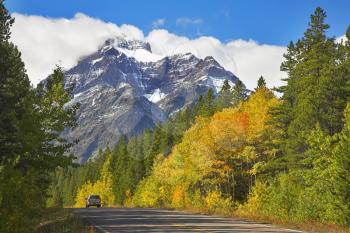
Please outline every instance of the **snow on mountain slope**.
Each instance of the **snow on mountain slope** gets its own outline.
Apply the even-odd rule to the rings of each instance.
[[[160,89],[158,88],[151,94],[147,94],[143,95],[151,102],[154,103],[160,102],[159,101],[166,97],[166,94],[162,93]]]
[[[204,76],[208,81],[208,85],[213,87],[214,92],[217,93],[221,90],[224,84],[225,79],[226,81],[225,77],[213,77],[209,76],[209,77]],[[235,84],[230,80],[228,80],[230,86],[233,87]]]
[[[211,87],[217,94],[222,87],[224,80],[228,80],[230,85],[234,85],[238,79],[235,75],[225,69],[212,57],[200,59],[189,53],[185,54],[178,54],[167,57],[161,57],[153,54],[149,44],[141,41],[130,41],[120,37],[108,40],[94,53],[80,60],[77,65],[65,73],[65,84],[75,83],[73,104],[79,102],[81,106],[77,113],[78,127],[70,131],[65,132],[65,137],[72,140],[79,139],[79,143],[73,147],[73,151],[78,158],[78,162],[85,162],[100,149],[114,146],[121,135],[131,136],[139,133],[148,128],[153,128],[157,122],[161,122],[185,107],[190,106],[195,102],[199,95],[204,95]]]
[[[118,50],[126,55],[126,56],[134,58],[139,62],[155,62],[163,58],[162,56],[152,53],[151,49],[149,44],[141,41],[128,41],[122,38],[118,37],[119,38],[107,40],[103,49],[108,49],[112,47]]]
[[[155,62],[163,58],[163,57],[152,53],[144,49],[128,50],[129,49],[116,48],[120,51],[129,57],[135,58],[138,62]]]

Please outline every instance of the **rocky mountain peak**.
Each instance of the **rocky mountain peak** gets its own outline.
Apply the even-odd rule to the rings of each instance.
[[[152,53],[149,44],[141,41],[134,41],[121,38],[114,38],[108,40],[94,53],[80,60],[77,65],[65,73],[66,84],[75,83],[74,98],[71,102],[79,102],[81,106],[77,113],[78,126],[64,135],[69,139],[80,139],[79,143],[73,148],[73,152],[78,156],[78,161],[83,162],[100,149],[114,146],[121,135],[131,136],[143,131],[147,128],[153,128],[158,121],[162,122],[180,110],[192,105],[197,99],[199,95],[205,95],[209,88],[213,89],[215,93],[219,92],[225,80],[229,81],[230,85],[234,85],[238,79],[235,75],[225,69],[212,57],[200,59],[190,53],[178,54],[166,57],[161,57]]]
[[[139,40],[131,40],[125,39],[121,37],[117,37],[113,38],[107,39],[102,47],[108,46],[112,46],[116,48],[120,48],[130,50],[134,50],[143,49],[151,53],[152,53],[151,47],[149,43]]]

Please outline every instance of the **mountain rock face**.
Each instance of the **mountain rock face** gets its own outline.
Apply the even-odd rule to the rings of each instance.
[[[78,144],[74,146],[73,152],[78,158],[78,162],[85,162],[100,149],[114,146],[122,134],[130,136],[141,132],[147,128],[153,128],[157,122],[161,122],[178,111],[194,103],[199,95],[205,95],[209,88],[213,88],[214,92],[218,94],[226,78],[233,87],[238,78],[230,72],[225,70],[212,56],[200,59],[189,53],[163,57],[153,54],[149,44],[141,41],[129,41],[122,38],[108,39],[102,47],[95,53],[81,59],[76,66],[64,73],[66,85],[75,83],[74,98],[71,103],[80,103],[80,107],[77,113],[78,126],[72,130],[65,132],[65,137],[72,140],[79,139]]]

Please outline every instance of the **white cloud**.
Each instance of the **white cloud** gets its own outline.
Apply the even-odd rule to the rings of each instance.
[[[145,39],[151,44],[153,52],[154,52],[163,56],[189,52],[192,53],[200,58],[204,58],[207,56],[213,56],[219,63],[239,77],[246,84],[248,88],[253,89],[256,85],[257,79],[262,75],[266,78],[267,84],[271,87],[281,85],[281,78],[285,77],[285,74],[280,71],[280,65],[283,60],[283,54],[287,49],[284,47],[269,45],[261,45],[254,41],[237,40],[231,41],[226,44],[222,43],[217,39],[213,37],[200,37],[196,39],[190,39],[172,34],[165,30],[153,30]]]
[[[152,22],[152,28],[158,28],[164,25],[166,21],[164,18],[159,18],[161,19],[156,19],[156,20]]]
[[[342,36],[336,37],[335,40],[337,43],[341,43],[347,41],[346,35],[344,35]]]
[[[286,51],[285,47],[270,45],[264,45],[252,40],[234,40],[224,44],[214,37],[207,37],[203,36],[195,39],[190,39],[186,37],[170,33],[162,29],[155,29],[145,36],[141,30],[131,25],[123,25],[119,26],[112,23],[107,23],[95,18],[90,17],[80,13],[76,14],[72,19],[55,19],[38,16],[29,16],[16,13],[12,15],[17,19],[12,29],[12,40],[18,47],[21,52],[30,78],[33,84],[36,84],[50,73],[56,64],[60,64],[67,69],[73,67],[77,62],[80,57],[85,56],[93,52],[108,38],[118,36],[123,36],[132,39],[145,40],[151,44],[152,50],[155,54],[163,56],[181,53],[191,52],[201,58],[208,56],[212,56],[227,69],[231,71],[236,75],[251,89],[255,88],[257,79],[262,75],[266,78],[268,86],[273,87],[281,84],[280,78],[285,75],[278,69],[283,59],[282,54]]]
[[[176,25],[197,25],[203,23],[203,20],[201,19],[195,19],[184,17],[180,17],[182,18],[177,18],[176,21]]]
[[[133,39],[143,39],[143,32],[131,25],[123,25],[120,27],[111,23],[107,23],[97,19],[92,18],[78,12],[72,19],[54,19],[37,16],[30,16],[14,13],[15,23],[12,29],[12,40],[18,47],[22,54],[22,58],[25,62],[27,71],[33,84],[37,84],[41,80],[51,73],[56,64],[59,64],[66,68],[69,68],[75,65],[80,57],[87,55],[97,50],[99,46],[107,39],[114,36],[127,36]]]

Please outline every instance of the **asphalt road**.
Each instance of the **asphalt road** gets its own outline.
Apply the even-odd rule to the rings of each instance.
[[[93,225],[98,232],[110,233],[119,232],[195,232],[262,232],[266,233],[271,232],[281,232],[285,233],[298,232],[302,232],[300,231],[280,228],[267,224],[247,222],[245,221],[206,215],[192,214],[175,211],[155,209],[125,208],[91,208],[87,209],[73,209],[74,213],[85,219]]]

